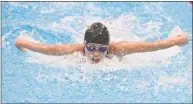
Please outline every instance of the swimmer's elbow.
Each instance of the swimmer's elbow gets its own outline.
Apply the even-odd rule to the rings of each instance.
[[[61,55],[61,54],[59,50],[56,46],[50,46],[52,45],[48,46],[45,46],[47,45],[41,47],[43,52],[42,53],[49,55],[55,55],[58,56],[56,55]]]

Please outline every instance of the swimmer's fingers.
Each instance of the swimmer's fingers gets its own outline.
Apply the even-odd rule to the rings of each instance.
[[[27,52],[25,48],[21,47],[18,47],[16,48],[23,52]]]
[[[27,52],[25,48],[22,47],[20,50],[24,52]]]

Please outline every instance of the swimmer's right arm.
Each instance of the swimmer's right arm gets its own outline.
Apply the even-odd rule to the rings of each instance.
[[[75,53],[73,52],[83,51],[83,46],[84,48],[83,44],[77,44],[67,45],[69,44],[63,45],[46,45],[39,43],[30,42],[20,38],[21,39],[17,39],[15,42],[15,45],[18,49],[23,51],[23,49],[26,49],[36,52],[48,55],[65,55]]]

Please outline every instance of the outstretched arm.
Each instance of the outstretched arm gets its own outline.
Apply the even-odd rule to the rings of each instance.
[[[45,45],[43,44],[30,42],[23,39],[17,39],[15,42],[15,46],[19,49],[23,51],[24,48],[25,50],[25,48],[32,51],[37,52],[44,54],[51,55],[64,55],[71,54],[77,51],[83,51],[83,44],[79,44],[65,45]]]
[[[170,39],[162,40],[154,42],[129,42],[125,41],[117,43],[111,44],[110,46],[109,53],[110,53],[114,54],[118,56],[122,56],[133,53],[140,52],[146,52],[159,50],[164,49],[177,45],[183,45],[188,43],[188,39],[187,35],[183,34]]]

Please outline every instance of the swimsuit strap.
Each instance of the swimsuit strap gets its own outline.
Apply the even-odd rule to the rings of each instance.
[[[85,45],[83,49],[83,53],[85,56]]]

